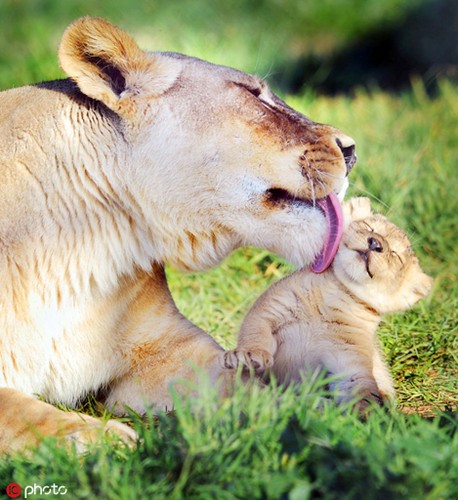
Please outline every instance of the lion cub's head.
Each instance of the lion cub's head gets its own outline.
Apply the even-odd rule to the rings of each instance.
[[[369,198],[353,198],[344,204],[348,226],[345,230],[341,244],[333,263],[334,271],[340,280],[359,298],[372,306],[380,313],[386,313],[408,309],[427,294],[432,286],[432,278],[424,273],[405,233],[381,214],[372,214]]]
[[[119,155],[123,163],[113,177],[141,208],[154,235],[163,258],[184,269],[200,269],[216,263],[235,247],[248,244],[267,248],[301,265],[311,261],[322,249],[326,234],[326,226],[332,224],[316,202],[333,192],[343,194],[347,185],[346,177],[356,161],[354,141],[333,127],[316,123],[292,109],[276,96],[260,78],[180,54],[142,51],[128,34],[102,19],[82,18],[69,26],[62,39],[59,56],[62,67],[83,94],[104,104],[118,118],[115,124],[126,144],[119,144]]]

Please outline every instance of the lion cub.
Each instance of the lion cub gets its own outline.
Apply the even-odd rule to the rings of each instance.
[[[305,268],[277,282],[259,298],[247,315],[241,328],[236,349],[225,353],[225,367],[236,368],[239,363],[252,368],[260,375],[271,371],[279,382],[286,383],[300,381],[302,372],[323,369],[336,376],[331,388],[337,391],[339,402],[351,400],[357,395],[359,408],[363,409],[371,399],[381,404],[394,399],[395,394],[391,378],[377,341],[376,332],[382,314],[408,309],[430,291],[433,280],[422,271],[405,233],[380,214],[371,214],[369,198],[354,198],[344,205],[346,228],[338,251],[331,267],[321,274],[315,274]]]

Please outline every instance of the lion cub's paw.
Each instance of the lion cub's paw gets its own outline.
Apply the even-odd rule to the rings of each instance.
[[[224,367],[230,369],[236,369],[240,364],[246,369],[253,369],[257,374],[261,374],[273,365],[273,356],[269,352],[262,350],[252,350],[234,349],[236,350],[229,351],[224,354]]]
[[[389,402],[389,398],[380,391],[375,381],[371,380],[358,380],[356,383],[353,379],[339,384],[339,389],[344,391],[340,394],[339,401],[344,402],[356,401],[354,405],[355,410],[363,417],[367,416],[371,406],[376,405],[383,407],[387,406]]]
[[[384,406],[384,400],[380,392],[376,389],[366,389],[368,390],[361,389],[357,394],[358,400],[355,404],[355,410],[363,417],[367,416],[369,410],[371,406],[375,404],[382,407]]]

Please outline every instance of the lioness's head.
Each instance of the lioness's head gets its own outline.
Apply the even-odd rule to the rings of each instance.
[[[343,193],[347,185],[346,177],[356,161],[354,141],[333,127],[316,123],[292,109],[276,96],[260,78],[232,69],[175,53],[143,52],[129,35],[102,19],[83,18],[70,25],[63,37],[60,49],[60,64],[85,95],[102,103],[118,117],[117,127],[121,130],[125,145],[122,151],[123,169],[116,174],[120,184],[140,206],[157,241],[157,251],[164,259],[186,269],[204,268],[217,262],[237,245],[253,245],[266,248],[301,265],[314,259],[332,235],[333,216],[326,217],[322,201],[332,193]]]

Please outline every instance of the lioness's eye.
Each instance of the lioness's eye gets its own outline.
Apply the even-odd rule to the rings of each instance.
[[[234,83],[238,86],[243,88],[249,92],[254,96],[257,98],[261,95],[262,91],[262,88],[251,86],[248,85],[243,83]]]
[[[262,86],[254,86],[244,83],[232,82],[237,86],[247,91],[257,99],[263,106],[271,111],[275,112],[279,112],[278,108],[271,100],[268,95],[262,95],[264,90]]]

